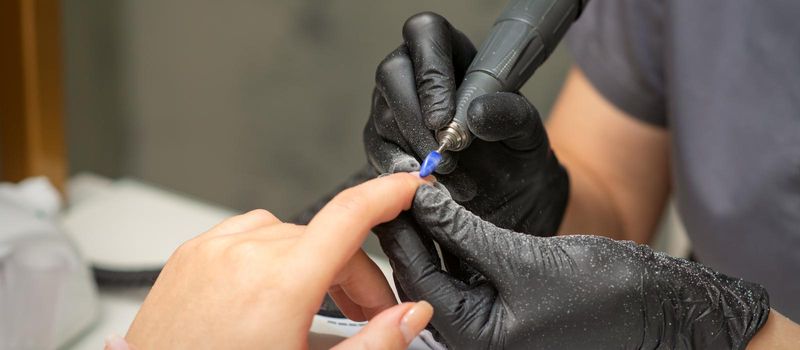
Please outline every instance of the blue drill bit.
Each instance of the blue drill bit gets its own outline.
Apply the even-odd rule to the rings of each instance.
[[[420,172],[419,173],[420,177],[424,178],[430,175],[434,172],[438,165],[441,161],[442,157],[440,152],[436,151],[431,151],[426,157],[423,162],[420,168]]]

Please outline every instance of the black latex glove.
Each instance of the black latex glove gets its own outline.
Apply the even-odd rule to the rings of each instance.
[[[469,148],[460,152],[446,152],[436,178],[449,189],[455,199],[476,214],[501,227],[538,235],[552,235],[557,231],[566,205],[568,190],[568,177],[551,150],[538,112],[524,97],[513,93],[499,93],[478,97],[468,108],[468,127],[476,137]],[[364,131],[364,142],[369,161],[379,173],[418,170],[421,159],[438,147],[434,133],[448,124],[455,111],[455,91],[476,51],[468,39],[440,16],[432,13],[423,13],[411,17],[403,27],[404,44],[390,54],[378,67],[371,115]],[[457,169],[455,157],[459,157]]]
[[[654,252],[646,246],[594,236],[535,237],[499,228],[479,218],[458,205],[443,192],[429,186],[422,186],[417,192],[411,212],[375,229],[396,273],[397,280],[411,300],[427,300],[435,309],[432,323],[451,348],[488,349],[602,349],[606,348],[665,349],[742,349],[767,320],[769,309],[768,295],[761,286],[718,273],[700,264]],[[487,279],[476,282],[463,282],[440,270],[435,258],[421,241],[427,234],[482,274]]]

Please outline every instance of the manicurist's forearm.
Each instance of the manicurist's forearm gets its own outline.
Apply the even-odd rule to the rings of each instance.
[[[606,236],[617,239],[625,239],[624,228],[620,219],[620,215],[611,198],[608,191],[597,178],[592,176],[589,171],[566,152],[562,152],[557,154],[569,174],[570,186],[568,203],[559,230],[559,234],[589,233]]]
[[[546,126],[552,147],[558,158],[568,171],[570,179],[570,194],[566,212],[560,228],[561,233],[586,233],[602,235],[644,243],[649,240],[659,220],[669,193],[669,136],[666,129],[645,123],[617,108],[597,91],[579,69],[574,68],[568,76],[563,89],[552,111]]]
[[[780,314],[776,310],[771,310],[767,322],[757,334],[753,338],[748,345],[747,350],[773,349],[776,350],[787,349],[800,349],[800,325]]]

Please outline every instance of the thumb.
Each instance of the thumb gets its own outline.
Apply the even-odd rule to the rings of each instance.
[[[407,349],[411,342],[427,325],[433,314],[433,307],[425,301],[414,303],[403,303],[385,310],[376,316],[357,334],[343,341],[333,348],[338,350],[351,349]]]
[[[501,141],[512,149],[523,151],[536,149],[545,140],[546,134],[538,112],[525,97],[514,93],[502,92],[480,96],[475,99],[470,105],[467,111],[467,123],[470,130],[475,136],[482,140],[492,142]]]
[[[417,189],[413,203],[412,212],[417,223],[439,243],[444,251],[452,253],[482,274],[491,280],[503,265],[498,263],[506,257],[508,251],[511,247],[506,234],[512,231],[500,228],[482,219],[454,201],[448,194],[430,185],[422,185]]]

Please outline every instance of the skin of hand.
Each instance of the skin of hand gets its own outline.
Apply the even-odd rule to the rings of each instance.
[[[417,191],[412,210],[393,221],[375,228],[396,273],[397,281],[411,300],[426,299],[437,310],[431,322],[451,348],[566,349],[632,348],[657,348],[742,349],[767,321],[769,314],[768,294],[761,286],[720,274],[702,265],[654,252],[646,246],[597,236],[536,237],[503,229],[481,219],[453,201],[446,193],[431,186],[421,186]],[[461,280],[439,269],[435,257],[421,241],[427,235],[480,273],[485,279],[470,281]]]
[[[468,107],[467,122],[470,131],[476,136],[470,147],[459,152],[445,152],[436,179],[448,189],[456,200],[470,210],[498,226],[529,234],[555,235],[565,210],[570,179],[550,148],[547,136],[537,111],[524,97],[514,93],[497,93],[479,97]],[[434,133],[449,123],[455,112],[457,83],[461,81],[476,51],[470,40],[437,14],[426,12],[407,19],[403,29],[404,44],[387,56],[376,71],[376,88],[373,94],[372,112],[364,131],[364,142],[369,161],[379,173],[418,170],[421,159],[438,146]]]
[[[338,345],[343,348],[405,349],[413,338],[424,328],[433,313],[427,302],[397,304],[390,288],[379,269],[359,247],[372,226],[392,219],[409,207],[416,188],[423,182],[417,175],[405,173],[378,178],[344,191],[331,200],[306,226],[283,223],[267,211],[257,210],[228,219],[178,248],[168,261],[137,315],[126,336],[127,343],[138,349],[212,349],[227,348],[252,349],[268,347],[286,349],[307,347],[307,335],[313,318],[327,290],[336,296],[342,310],[353,320],[371,320],[361,332]]]

